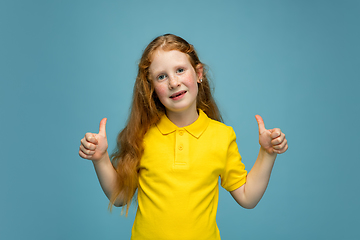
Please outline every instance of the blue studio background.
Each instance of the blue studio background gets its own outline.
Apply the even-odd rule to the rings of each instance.
[[[258,128],[254,115],[259,114],[263,117],[267,128],[280,127],[286,134],[289,144],[288,152],[278,156],[268,189],[258,206],[250,211],[240,207],[225,190],[221,189],[217,221],[223,239],[360,239],[359,224],[359,129],[360,116],[358,91],[360,86],[360,1],[262,1],[39,1],[0,0],[0,104],[1,108],[0,223],[0,239],[129,239],[136,208],[131,208],[129,217],[121,216],[119,207],[110,214],[107,209],[108,201],[102,191],[90,161],[81,159],[78,155],[80,140],[87,131],[97,132],[100,120],[104,117],[108,118],[107,131],[110,151],[114,148],[116,136],[125,123],[129,110],[137,64],[143,50],[152,39],[164,33],[174,33],[188,40],[198,51],[201,60],[209,66],[217,100],[226,124],[233,126],[237,134],[239,148],[248,171],[254,163],[258,152]]]

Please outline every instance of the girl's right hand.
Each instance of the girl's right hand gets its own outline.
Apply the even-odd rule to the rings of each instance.
[[[80,157],[84,158],[85,159],[96,161],[100,160],[107,152],[108,144],[106,134],[106,123],[107,119],[105,118],[101,120],[98,134],[92,133],[86,133],[84,138],[81,141],[79,152]]]

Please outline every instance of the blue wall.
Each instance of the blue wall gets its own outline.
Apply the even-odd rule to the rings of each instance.
[[[111,213],[106,210],[108,202],[100,187],[91,163],[78,157],[79,141],[87,131],[97,132],[100,119],[108,117],[107,130],[110,150],[114,148],[116,135],[124,125],[128,112],[137,63],[145,46],[158,35],[170,32],[181,36],[195,45],[202,61],[209,65],[215,89],[215,95],[227,124],[233,126],[237,134],[240,152],[249,171],[258,153],[258,130],[254,115],[261,114],[268,128],[280,127],[286,134],[290,150],[277,158],[268,190],[259,204],[253,211],[240,208],[226,191],[221,190],[218,214],[218,223],[223,239],[359,239],[359,181],[357,177],[360,165],[359,148],[360,102],[358,92],[360,85],[360,1],[131,1],[11,1],[1,0],[0,5],[0,105],[1,109],[0,168],[0,239],[129,239],[135,210],[131,208],[129,217],[120,216],[120,208]]]

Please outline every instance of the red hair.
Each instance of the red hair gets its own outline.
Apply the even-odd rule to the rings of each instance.
[[[138,168],[144,150],[143,145],[143,138],[149,128],[158,122],[163,114],[165,114],[165,108],[157,97],[151,80],[149,76],[149,70],[154,52],[159,49],[166,51],[177,50],[186,54],[192,66],[195,70],[198,65],[204,66],[200,61],[194,47],[182,38],[171,34],[166,34],[156,38],[148,45],[144,51],[138,66],[138,73],[134,86],[131,110],[126,126],[119,134],[117,138],[117,147],[111,156],[111,160],[118,174],[118,180],[116,187],[110,200],[110,209],[119,196],[126,206],[126,215],[130,205],[138,186]],[[212,96],[209,82],[206,75],[206,71],[203,71],[202,82],[198,84],[197,108],[202,110],[211,118],[218,121],[222,121],[218,108]]]

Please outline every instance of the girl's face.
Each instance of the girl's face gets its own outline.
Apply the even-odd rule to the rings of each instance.
[[[176,50],[167,51],[157,50],[154,54],[149,70],[151,80],[154,85],[155,91],[161,103],[165,106],[167,114],[172,113],[189,113],[193,114],[196,110],[196,100],[198,91],[198,87],[197,83],[199,83],[202,76],[202,67],[200,63],[195,70],[192,66],[186,54]]]

